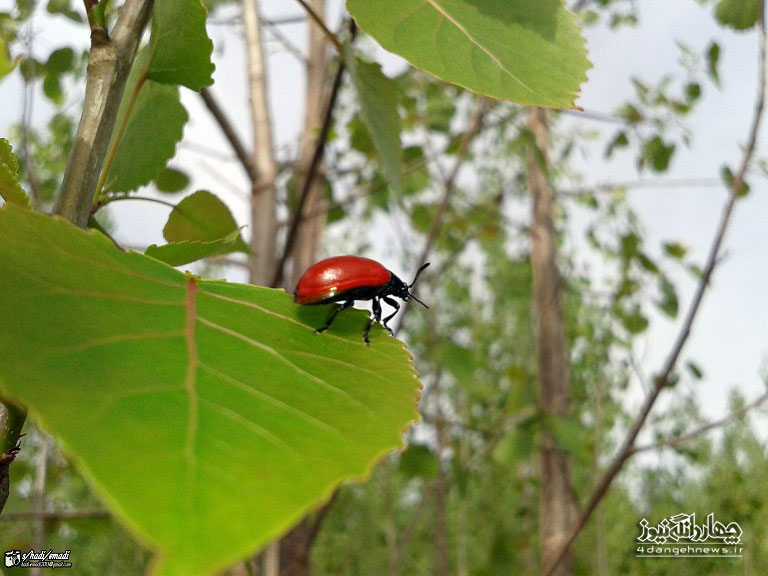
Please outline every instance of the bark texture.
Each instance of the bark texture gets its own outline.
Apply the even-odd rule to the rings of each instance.
[[[256,179],[252,180],[251,197],[251,239],[250,282],[254,284],[266,285],[274,269],[276,258],[275,252],[277,229],[275,180],[277,171],[273,148],[271,121],[268,102],[268,84],[260,17],[256,0],[243,0],[242,4],[248,67],[248,88],[253,140],[252,162],[255,172]]]
[[[529,148],[527,156],[527,177],[533,208],[531,247],[534,316],[536,320],[536,340],[539,389],[539,407],[543,415],[555,418],[566,416],[569,405],[569,384],[568,357],[563,314],[561,283],[557,262],[557,240],[554,223],[555,200],[548,178],[547,170],[548,124],[546,110],[532,107],[528,113],[528,125],[536,146]],[[539,449],[540,463],[540,492],[539,515],[540,550],[542,567],[546,568],[566,540],[572,525],[572,509],[569,462],[567,454],[557,447],[551,435],[544,435]],[[567,556],[553,574],[557,576],[571,575],[571,559]]]

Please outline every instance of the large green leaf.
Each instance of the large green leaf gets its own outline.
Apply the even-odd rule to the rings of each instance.
[[[19,165],[18,160],[12,151],[12,147],[7,140],[0,138],[0,195],[7,203],[14,203],[26,207],[30,206],[29,198],[18,183],[18,173]]]
[[[384,75],[379,65],[359,59],[350,45],[345,50],[345,61],[357,92],[360,105],[360,113],[378,154],[380,168],[397,198],[402,198],[403,191],[402,174],[402,147],[400,139],[400,120],[397,109],[399,91],[396,83]]]
[[[183,85],[197,91],[213,83],[212,75],[215,68],[211,61],[213,45],[206,32],[206,20],[207,12],[200,0],[167,0],[154,2],[150,50],[152,55],[149,71],[149,78],[161,83]]]
[[[371,2],[367,0],[347,0],[347,8],[359,26],[388,50],[401,56],[417,67],[425,70],[444,80],[494,98],[553,108],[572,108],[589,64],[575,15],[565,9],[563,0],[389,0],[385,2]]]
[[[230,236],[234,232],[240,230],[228,207],[216,195],[204,190],[199,190],[183,199],[172,211],[163,230],[164,238],[170,242],[214,242]],[[231,251],[239,251],[248,252],[249,248],[238,234]]]
[[[298,306],[281,290],[195,279],[142,254],[121,252],[97,232],[80,230],[65,221],[8,204],[0,212],[0,393],[26,405],[35,421],[59,439],[116,515],[160,554],[153,573],[165,576],[208,575],[251,553],[286,529],[327,497],[341,480],[366,476],[377,458],[402,445],[402,432],[415,419],[419,385],[406,348],[376,325],[368,348],[361,339],[367,316],[359,310],[342,313],[327,334],[314,334],[328,312],[328,306]]]
[[[176,144],[181,138],[188,115],[179,98],[179,88],[174,85],[164,85],[147,79],[148,51],[144,48],[136,57],[121,104],[116,123],[117,128],[113,134],[109,149],[118,146],[104,183],[108,191],[119,192],[131,191],[148,183],[158,176],[175,153]],[[120,127],[125,124],[124,132]]]

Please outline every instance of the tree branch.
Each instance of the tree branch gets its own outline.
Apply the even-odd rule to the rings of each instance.
[[[660,449],[666,447],[675,446],[682,444],[699,437],[711,431],[725,426],[747,413],[759,407],[768,400],[768,390],[750,403],[720,419],[700,427],[682,435],[664,438],[655,443],[639,446],[632,449],[631,456],[637,453]]]
[[[104,29],[96,26],[91,29],[91,49],[89,57],[86,90],[83,111],[65,172],[56,213],[82,228],[86,227],[100,174],[126,83],[139,41],[148,21],[153,0],[127,0],[121,10],[111,38]]]
[[[223,133],[246,173],[252,185],[256,184],[258,180],[258,174],[253,161],[242,142],[235,129],[232,125],[210,90],[204,87],[200,92],[200,96],[206,106],[218,124]]]
[[[766,28],[763,2],[760,9],[759,38],[758,93],[747,145],[744,150],[740,166],[730,186],[729,196],[723,209],[720,221],[691,304],[677,337],[667,358],[654,382],[654,386],[646,398],[623,443],[591,495],[587,504],[577,520],[576,524],[544,575],[551,576],[559,564],[567,554],[572,544],[589,520],[592,514],[607,492],[613,481],[633,453],[633,448],[637,437],[662,390],[668,386],[679,357],[689,337],[691,329],[712,276],[719,259],[719,255],[726,232],[731,220],[733,208],[742,190],[745,175],[755,151],[756,141],[763,114],[765,99],[766,63]]]

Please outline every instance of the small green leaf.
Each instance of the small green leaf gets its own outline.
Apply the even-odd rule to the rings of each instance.
[[[648,319],[640,312],[639,308],[637,308],[629,313],[620,313],[619,316],[623,326],[632,334],[638,334],[646,330],[649,324]]]
[[[398,95],[397,84],[383,74],[378,64],[366,62],[358,57],[351,46],[346,45],[344,57],[359,98],[361,117],[366,126],[378,154],[380,168],[392,190],[398,199],[402,199],[403,192],[402,173],[402,148],[400,140],[400,119],[397,111]]]
[[[223,238],[208,242],[195,241],[173,242],[163,245],[151,245],[145,250],[145,254],[175,267],[180,266],[206,258],[235,251],[238,249],[238,241],[240,237],[239,229]]]
[[[107,190],[115,192],[128,192],[147,184],[157,177],[175,153],[176,144],[181,138],[188,115],[179,98],[178,86],[160,84],[146,79],[147,51],[143,49],[137,56],[127,84],[116,122],[117,127],[122,125],[126,115],[130,113],[127,126],[119,142],[118,148],[105,180]],[[120,132],[117,128],[113,134],[110,149],[116,144]],[[131,111],[132,96],[138,88],[138,95]]]
[[[11,145],[7,140],[0,138],[0,195],[7,203],[11,203],[26,207],[31,206],[30,201],[25,192],[18,183],[19,161],[13,153]]]
[[[689,102],[693,102],[699,99],[702,93],[701,85],[696,82],[689,82],[685,87],[686,96]]]
[[[631,124],[636,124],[644,120],[644,116],[637,107],[631,104],[627,103],[617,110],[616,115],[620,118],[625,120]]]
[[[211,60],[213,45],[206,32],[206,23],[207,11],[200,0],[167,0],[154,3],[150,45],[151,61],[147,75],[150,79],[163,84],[180,84],[197,91],[213,83],[212,75],[215,68]]]
[[[183,199],[172,211],[163,230],[163,235],[168,242],[216,242],[228,236],[234,232],[238,233],[235,245],[234,251],[249,252],[249,248],[239,235],[239,228],[227,206],[215,195],[207,191],[200,190]]]
[[[647,271],[653,274],[659,274],[659,268],[655,263],[648,255],[643,252],[638,252],[637,256],[637,260],[640,265]]]
[[[347,8],[359,26],[369,34],[386,49],[403,57],[413,65],[449,82],[497,99],[555,108],[573,108],[580,84],[585,80],[589,63],[575,14],[566,10],[563,0],[450,0],[387,0],[386,4],[364,0],[347,0]]]
[[[411,478],[419,477],[426,480],[434,477],[438,472],[440,464],[436,455],[426,446],[418,444],[410,444],[406,450],[400,456],[399,469],[406,477]]]
[[[19,58],[13,59],[11,58],[10,53],[6,45],[4,40],[0,37],[0,80],[12,72],[13,72],[19,62]]]
[[[656,302],[657,306],[668,316],[672,318],[676,317],[678,313],[679,305],[677,294],[675,287],[664,275],[659,277],[659,289],[661,293],[661,300]]]
[[[361,341],[367,313],[347,310],[324,335],[314,334],[330,307],[297,306],[283,290],[197,279],[141,254],[120,251],[100,233],[82,231],[64,220],[8,204],[0,210],[0,270],[14,272],[0,275],[0,394],[28,407],[30,418],[57,439],[113,514],[157,554],[152,576],[212,576],[276,538],[329,497],[343,480],[365,478],[381,456],[402,446],[403,431],[416,419],[419,384],[405,346],[375,325],[369,348]]]
[[[707,73],[715,85],[719,88],[721,87],[721,83],[718,70],[718,66],[721,49],[718,43],[713,41],[710,45],[707,51]]]
[[[74,52],[72,48],[67,47],[65,48],[57,49],[50,54],[46,64],[47,73],[57,75],[65,73],[72,69],[74,62]]]
[[[83,22],[83,18],[80,13],[72,9],[70,4],[70,0],[49,0],[46,7],[47,12],[51,14],[59,14],[75,22]]]
[[[43,83],[43,92],[53,103],[60,105],[63,101],[63,92],[61,86],[60,76],[56,74],[46,74]]]
[[[703,371],[698,364],[692,361],[688,361],[686,364],[686,367],[693,377],[697,380],[701,380],[703,377]]]
[[[625,148],[629,145],[629,141],[625,131],[622,130],[618,132],[608,145],[606,148],[605,155],[606,158],[610,158],[615,150],[621,148]]]
[[[734,190],[737,186],[733,172],[726,164],[721,169],[721,177],[731,191],[735,193],[737,197],[741,197],[745,196],[749,193],[750,189],[749,185],[743,180],[740,183],[737,190]]]
[[[664,252],[669,256],[678,260],[684,259],[687,253],[687,248],[681,244],[676,242],[663,242],[663,248]]]
[[[752,28],[757,22],[760,15],[762,0],[720,0],[716,8],[715,15],[717,19],[722,25],[730,27],[736,30],[746,30]]]
[[[667,144],[662,140],[660,136],[655,136],[643,144],[642,150],[641,165],[649,165],[655,172],[663,172],[668,168],[670,161],[675,150],[675,144]]]
[[[155,184],[158,191],[171,194],[179,192],[186,188],[189,184],[190,180],[186,173],[170,167],[165,167],[155,179]]]
[[[631,260],[637,256],[640,245],[640,239],[638,235],[633,232],[630,232],[621,237],[620,244],[620,249],[621,255],[624,260]]]

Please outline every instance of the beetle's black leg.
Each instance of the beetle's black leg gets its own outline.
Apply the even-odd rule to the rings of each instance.
[[[381,314],[382,312],[380,303],[378,298],[374,297],[372,300],[372,308],[373,312],[371,318],[370,316],[364,332],[364,340],[367,345],[370,345],[369,336],[370,331],[374,320],[380,323],[381,319]]]
[[[400,304],[396,301],[388,297],[384,297],[383,299],[386,303],[395,308],[395,311],[390,315],[383,320],[383,325],[389,333],[390,335],[394,335],[392,330],[387,325],[388,321],[392,319],[398,312],[400,308]]]
[[[322,333],[330,327],[338,313],[343,310],[350,307],[354,304],[354,300],[348,300],[339,306],[335,306],[330,314],[327,319],[325,325],[314,331],[317,333]]]

